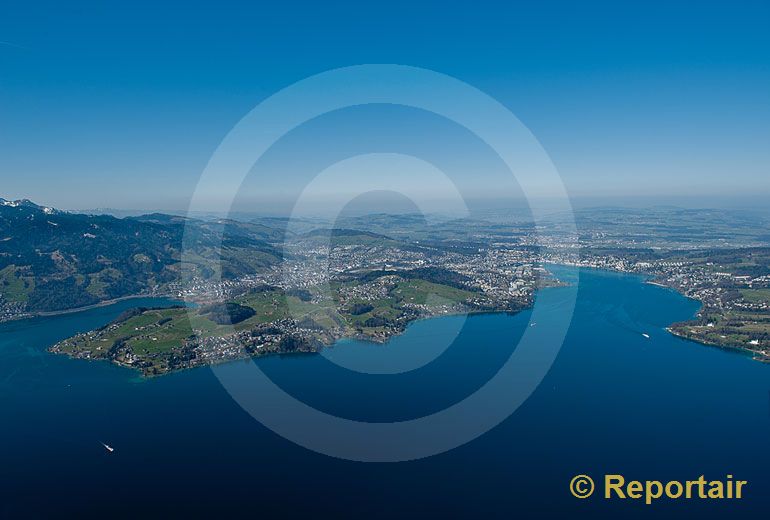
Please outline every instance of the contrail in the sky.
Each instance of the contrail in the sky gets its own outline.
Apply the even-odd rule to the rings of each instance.
[[[10,42],[4,41],[0,41],[0,45],[4,45],[24,50],[31,50],[27,47],[26,47]]]

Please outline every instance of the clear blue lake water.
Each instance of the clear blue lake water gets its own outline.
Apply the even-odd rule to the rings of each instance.
[[[770,368],[738,352],[704,346],[668,335],[665,326],[693,316],[699,305],[670,290],[646,284],[640,276],[581,269],[577,305],[565,343],[541,385],[515,413],[488,433],[454,450],[425,459],[398,463],[357,463],[317,454],[287,441],[255,421],[232,400],[209,367],[148,379],[106,362],[90,362],[49,354],[46,347],[72,334],[102,326],[130,307],[173,304],[170,300],[129,300],[79,313],[0,324],[0,516],[145,516],[243,513],[255,516],[474,516],[511,517],[583,515],[615,517],[687,515],[753,517],[765,514],[770,504]],[[364,375],[341,368],[320,355],[276,356],[256,359],[261,369],[289,393],[321,410],[344,417],[368,421],[404,420],[440,410],[478,389],[510,355],[529,320],[529,310],[515,315],[491,314],[467,317],[457,338],[441,356],[419,369],[396,375]],[[629,479],[681,480],[732,476],[749,482],[743,501],[661,501],[651,506],[595,497],[580,501],[570,495],[567,484],[579,472],[599,478],[605,473],[622,473]],[[424,347],[444,329],[456,327],[462,316],[415,321],[402,335],[381,346],[346,339],[335,347],[335,357],[399,356]],[[100,442],[111,444],[117,451],[108,454]]]

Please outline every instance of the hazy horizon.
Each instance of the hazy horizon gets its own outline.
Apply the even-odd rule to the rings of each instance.
[[[737,210],[764,213],[769,213],[765,194],[740,197],[721,196],[701,197],[571,197],[570,202],[574,210],[614,208],[644,210],[670,207],[693,210]],[[343,211],[346,216],[360,216],[378,214],[414,214],[423,213],[435,215],[462,216],[459,212],[447,211],[444,200],[423,201],[426,211],[422,211],[409,200],[401,196],[380,198],[365,196],[346,204]],[[215,210],[190,212],[188,207],[135,207],[127,206],[117,207],[101,206],[96,204],[79,207],[67,207],[50,200],[43,200],[30,196],[0,194],[0,198],[11,201],[27,199],[36,204],[75,213],[104,213],[121,217],[158,213],[181,215],[224,217],[229,215]],[[266,205],[267,201],[253,201],[252,205],[244,204],[233,206],[229,216],[286,217],[290,216],[327,218],[336,216],[336,211],[325,210],[322,200],[316,205],[292,211],[292,200],[281,204],[272,199],[271,206]],[[470,199],[471,213],[475,215],[486,212],[497,214],[508,212],[519,214],[530,212],[525,199]],[[543,207],[548,208],[549,199],[541,199],[536,202]],[[561,209],[560,199],[553,199],[556,210]]]

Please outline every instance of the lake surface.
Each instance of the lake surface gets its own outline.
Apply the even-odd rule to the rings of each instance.
[[[209,367],[148,379],[105,362],[73,360],[45,352],[47,347],[64,337],[103,325],[128,308],[172,301],[132,300],[75,314],[0,324],[0,517],[91,514],[127,516],[244,513],[254,516],[480,516],[564,515],[569,512],[597,516],[683,515],[753,517],[766,512],[770,501],[770,367],[739,353],[699,345],[667,334],[665,325],[693,316],[699,304],[635,276],[581,269],[578,301],[568,336],[552,368],[533,395],[504,423],[460,448],[422,460],[390,464],[349,462],[314,453],[283,439],[254,420],[232,400]],[[529,321],[528,311],[515,315],[494,314],[468,317],[455,341],[439,358],[419,369],[396,375],[364,375],[341,368],[318,354],[257,359],[262,370],[288,392],[319,409],[348,418],[370,421],[403,420],[433,412],[458,401],[485,383],[510,354]],[[705,474],[708,480],[730,474],[749,483],[744,501],[660,501],[653,505],[594,497],[580,501],[568,494],[568,480],[581,472],[599,479],[605,473],[622,473],[629,479],[686,480]],[[404,356],[427,345],[445,329],[456,328],[461,316],[418,321],[384,346],[343,340],[334,355],[360,360],[362,356]],[[116,447],[110,455],[99,442]]]

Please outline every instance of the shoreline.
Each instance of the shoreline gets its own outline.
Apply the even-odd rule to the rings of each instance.
[[[690,341],[699,345],[715,348],[751,356],[753,361],[758,361],[762,363],[770,363],[770,356],[761,353],[745,347],[737,345],[725,345],[703,341],[678,332],[674,330],[669,326],[664,329],[673,336],[688,341]]]
[[[514,315],[532,308],[531,306],[516,311],[494,310],[475,311],[464,313],[456,313],[438,314],[430,316],[423,316],[409,322],[404,329],[383,339],[368,337],[364,335],[358,335],[342,336],[316,350],[298,351],[255,353],[248,353],[244,351],[242,356],[230,359],[225,359],[199,365],[186,367],[156,374],[146,374],[136,367],[108,359],[92,359],[74,358],[63,353],[49,352],[53,354],[66,355],[72,359],[80,359],[90,362],[107,362],[138,373],[139,380],[144,381],[197,369],[211,368],[231,363],[240,363],[257,358],[279,356],[291,356],[316,355],[321,354],[321,350],[333,348],[341,341],[345,340],[352,341],[358,341],[378,346],[384,346],[392,339],[404,334],[410,326],[418,322],[441,318],[464,316],[472,317],[476,316],[502,314],[509,315]]]
[[[705,302],[699,299],[688,296],[675,287],[656,281],[654,275],[635,271],[629,271],[618,269],[602,268],[590,266],[582,266],[570,264],[553,264],[556,265],[566,265],[581,268],[586,268],[598,271],[603,271],[615,274],[620,273],[628,275],[635,275],[646,278],[643,283],[669,290],[684,298],[698,303],[700,306],[696,313],[685,323],[697,321],[695,319],[698,315],[706,306]],[[761,363],[770,364],[770,355],[766,355],[746,347],[739,345],[724,345],[715,343],[711,343],[682,334],[678,333],[670,327],[673,323],[664,328],[668,333],[683,340],[690,341],[699,345],[709,347],[713,347],[746,355],[751,355],[752,361],[757,361]]]
[[[249,359],[272,356],[287,356],[317,354],[323,349],[332,348],[339,342],[345,340],[366,342],[375,345],[385,345],[392,339],[402,335],[415,323],[444,317],[463,316],[471,317],[476,316],[501,314],[510,315],[515,315],[527,310],[531,310],[534,305],[529,305],[523,308],[515,310],[506,310],[502,309],[496,310],[471,310],[464,312],[455,312],[421,316],[405,324],[404,328],[386,336],[370,336],[362,334],[341,335],[329,343],[322,342],[320,349],[314,350],[288,351],[284,352],[278,351],[262,353],[249,353],[244,350],[236,357],[229,359],[224,359],[198,365],[185,367],[154,374],[146,373],[139,367],[124,363],[108,358],[86,358],[75,356],[65,352],[51,350],[57,345],[50,345],[46,350],[49,354],[66,356],[71,359],[76,359],[91,362],[107,362],[118,367],[137,372],[140,380],[148,380],[190,370],[244,361]],[[79,312],[111,304],[106,302],[98,305],[90,306],[86,309],[78,309]],[[144,297],[148,296],[134,296],[121,298],[115,302]],[[542,289],[560,288],[562,286],[550,286]],[[70,312],[78,312],[74,310]]]
[[[422,316],[408,322],[403,329],[384,338],[376,338],[364,335],[359,335],[341,336],[329,345],[325,345],[324,348],[331,348],[339,341],[344,339],[360,341],[383,345],[387,343],[390,339],[404,334],[411,325],[418,322],[444,317],[467,316],[475,316],[497,314],[515,315],[527,310],[533,309],[533,305],[528,306],[517,310],[472,310],[464,312],[456,312]],[[558,288],[556,286],[544,288]]]
[[[144,294],[135,294],[102,301],[97,303],[85,306],[55,311],[44,311],[32,312],[2,321],[2,323],[9,323],[29,319],[44,317],[52,317],[77,313],[113,305],[120,302],[134,299],[151,298],[164,298],[173,299],[172,295]]]
[[[90,310],[115,304],[120,302],[134,299],[149,298],[166,298],[169,296],[146,294],[136,294],[112,299],[86,306],[63,310],[55,311],[43,311],[31,314],[34,317],[47,317],[70,314]]]
[[[383,336],[372,336],[361,334],[342,335],[329,344],[323,344],[322,348],[333,348],[338,341],[345,340],[353,340],[362,341],[374,344],[385,345],[392,338],[403,334],[409,326],[418,321],[444,317],[463,315],[468,316],[490,314],[506,314],[513,315],[532,308],[533,303],[523,308],[515,310],[492,309],[486,310],[476,310],[421,316],[405,324],[404,328],[389,335]],[[652,275],[638,272],[568,264],[561,264],[551,263],[557,266],[562,265],[572,268],[585,269],[609,273],[614,275],[619,274],[641,277],[641,283],[648,284],[675,292],[679,296],[699,303],[701,307],[689,321],[693,321],[704,305],[702,301],[684,294],[674,287],[655,281]],[[705,342],[674,331],[669,324],[665,329],[669,334],[681,339],[691,341],[702,346],[715,347],[744,354],[752,354],[752,359],[764,363],[770,363],[770,356],[766,356],[751,349],[738,345],[723,345]],[[43,317],[70,314],[107,306],[123,301],[142,298],[173,298],[168,295],[162,295],[141,294],[123,297],[80,308],[38,314],[30,317]],[[140,370],[132,366],[114,363],[119,366],[135,370],[139,370],[142,378],[153,377],[175,373],[178,369],[154,375],[146,375]],[[221,362],[240,361],[254,357],[261,357],[261,355],[245,354],[245,356],[227,360]],[[264,355],[290,355],[294,352],[274,352]],[[543,289],[563,287],[562,284],[537,288],[537,292]],[[220,363],[209,363],[192,367],[188,367],[183,370],[208,366]],[[569,286],[569,282],[563,284]]]

